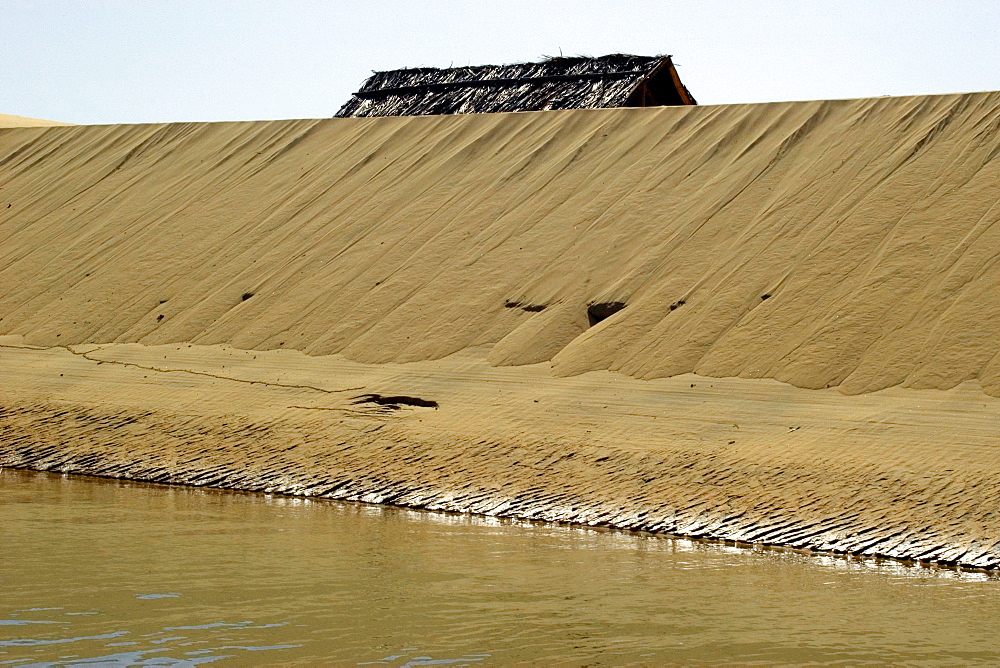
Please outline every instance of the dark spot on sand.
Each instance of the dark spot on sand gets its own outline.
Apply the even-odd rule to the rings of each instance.
[[[615,301],[611,302],[595,303],[589,305],[587,310],[588,318],[590,326],[593,326],[613,315],[626,307],[624,302]]]
[[[535,304],[525,303],[517,301],[505,300],[504,307],[510,309],[518,308],[526,312],[539,312],[544,310],[549,305],[545,304]]]
[[[393,410],[397,410],[404,406],[409,406],[431,408],[437,409],[439,404],[435,401],[405,395],[385,396],[374,393],[358,395],[352,403],[356,404],[371,403]]]

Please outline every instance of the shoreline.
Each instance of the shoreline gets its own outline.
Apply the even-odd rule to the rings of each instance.
[[[685,377],[644,382],[604,372],[566,379],[553,377],[547,366],[497,368],[488,366],[486,349],[438,361],[403,365],[367,365],[340,358],[313,358],[288,351],[247,351],[217,346],[120,344],[59,349],[0,348],[0,372],[12,382],[0,392],[0,466],[380,504],[634,531],[990,571],[1000,568],[1000,529],[988,510],[1000,492],[982,446],[997,426],[1000,402],[971,387],[939,392],[897,389],[863,397],[795,388],[771,381]],[[900,421],[919,405],[952,451],[945,458],[943,443],[919,443],[929,431],[919,420],[909,433]],[[365,394],[431,397],[439,408],[355,402]],[[832,421],[845,440],[854,428],[862,431],[831,460],[826,430]],[[980,408],[950,417],[941,409],[973,404],[976,397]],[[485,421],[483,405],[505,394]],[[612,395],[620,401],[586,422]],[[687,425],[670,420],[679,411],[687,412]],[[556,396],[567,406],[537,405]]]
[[[524,519],[512,516],[500,516],[367,502],[288,494],[277,492],[261,492],[230,488],[195,485],[152,482],[127,478],[110,477],[81,473],[68,473],[28,468],[0,467],[0,472],[5,471],[28,474],[78,477],[110,483],[133,484],[155,488],[183,488],[188,490],[224,494],[239,494],[272,496],[291,499],[301,499],[318,502],[326,501],[410,512],[438,514],[455,517],[487,518],[509,522],[528,527],[548,525],[601,533],[607,532],[666,539],[687,541],[691,543],[738,548],[780,554],[794,554],[806,557],[835,559],[850,562],[876,565],[888,563],[908,568],[937,569],[958,573],[966,573],[986,576],[990,579],[1000,579],[1000,569],[964,566],[939,562],[890,557],[859,555],[850,553],[791,547],[778,544],[742,542],[736,540],[686,536],[681,534],[659,533],[601,525],[584,524],[576,522]]]

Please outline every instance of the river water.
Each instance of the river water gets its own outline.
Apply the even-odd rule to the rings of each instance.
[[[0,665],[245,665],[249,664],[490,665],[523,661],[537,664],[792,663],[819,662],[1000,663],[1000,581],[980,574],[730,547],[666,538],[331,502],[0,470]]]

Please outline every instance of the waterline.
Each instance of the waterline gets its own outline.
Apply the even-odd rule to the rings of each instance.
[[[0,662],[15,666],[47,661],[62,665],[98,660],[115,665],[155,662],[313,663],[321,662],[425,665],[430,662],[482,663],[537,662],[792,662],[815,661],[884,662],[926,661],[991,663],[1000,660],[994,639],[1000,636],[1000,583],[980,574],[742,548],[670,538],[287,497],[244,494],[3,470],[0,474],[0,497],[4,558],[0,573],[0,618],[18,623],[0,626]]]

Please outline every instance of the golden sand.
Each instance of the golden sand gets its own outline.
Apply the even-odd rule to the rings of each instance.
[[[1000,565],[998,457],[1000,317],[1000,93],[703,107],[601,110],[434,117],[0,129],[0,334],[0,464],[568,521],[989,567]],[[610,302],[625,307],[592,327],[587,307]],[[434,406],[376,401],[392,396],[412,397]]]
[[[0,114],[0,128],[19,127],[36,127],[59,126],[68,126],[73,124],[55,121],[5,114]]]

